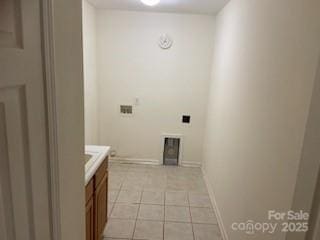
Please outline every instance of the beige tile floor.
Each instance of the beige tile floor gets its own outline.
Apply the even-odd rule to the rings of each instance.
[[[214,214],[200,168],[189,168],[166,166],[158,166],[110,163],[109,186],[109,201],[108,212],[109,220],[104,232],[104,240],[119,240],[123,239],[148,240],[221,240],[220,232],[215,214]]]

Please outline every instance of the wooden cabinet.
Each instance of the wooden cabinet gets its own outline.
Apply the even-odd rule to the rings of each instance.
[[[94,229],[94,202],[92,197],[87,203],[86,206],[86,240],[94,240],[94,234],[95,236]]]
[[[107,222],[107,210],[108,202],[107,204],[108,188],[108,158],[106,158],[100,166],[91,180],[86,187],[86,240],[101,240],[103,236],[103,231],[105,226]]]
[[[107,175],[105,175],[105,176],[101,182],[98,186],[95,192],[95,222],[96,240],[101,240],[103,233],[104,228],[107,221]]]

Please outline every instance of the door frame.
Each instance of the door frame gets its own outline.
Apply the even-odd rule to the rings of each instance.
[[[320,196],[320,164],[318,160],[318,166],[312,171],[316,173],[313,184],[314,190],[311,195],[312,199],[310,210],[309,226],[309,230],[306,235],[306,240],[314,240],[319,239],[320,235],[320,202],[319,204]],[[319,109],[320,89],[320,55],[319,57],[317,68],[316,78],[315,80],[312,98],[310,112],[311,112],[309,118],[312,118],[312,122],[308,124],[312,124],[313,140],[313,144],[317,143],[320,138],[320,129],[319,125],[320,113]],[[320,152],[317,147],[317,150],[313,150],[312,153],[319,160]]]
[[[318,58],[315,67],[315,71],[314,75],[315,79],[313,85],[312,94],[309,107],[302,148],[299,166],[293,199],[291,209],[297,212],[301,210],[310,213],[309,224],[309,232],[302,232],[298,234],[295,232],[288,232],[285,240],[312,239],[314,231],[319,231],[319,226],[314,225],[316,222],[315,218],[319,217],[317,206],[319,207],[314,201],[319,198],[319,191],[318,187],[320,164],[319,158],[320,154],[320,150],[317,143],[320,137],[320,127],[319,123],[320,115],[319,101],[320,97],[320,52],[318,52]]]
[[[64,159],[61,158],[62,153],[66,149],[59,149],[59,145],[61,138],[61,129],[68,125],[67,123],[61,123],[61,116],[59,101],[56,93],[60,90],[58,84],[62,82],[57,75],[57,72],[61,71],[61,67],[57,66],[62,59],[60,55],[56,57],[56,41],[59,36],[55,35],[55,26],[56,22],[55,17],[57,13],[61,10],[61,15],[65,14],[63,7],[67,8],[71,6],[66,2],[65,6],[63,1],[44,0],[40,1],[41,7],[41,20],[43,61],[44,74],[46,110],[47,123],[48,163],[48,172],[49,178],[48,191],[50,202],[49,211],[50,211],[52,240],[66,240],[68,239],[65,228],[63,228],[62,224],[62,212],[66,207],[62,205],[66,203],[65,199],[63,200],[62,188],[60,184],[60,179],[68,177],[65,171],[61,172],[61,163]],[[83,204],[83,219],[78,221],[84,223],[85,204]],[[85,240],[85,228],[83,224],[83,234],[79,233]],[[74,199],[84,203],[84,193],[83,195],[83,199],[78,199],[75,196]],[[74,2],[82,5],[82,1],[76,0]],[[61,97],[61,90],[59,93],[59,97]],[[78,184],[82,186],[81,180]],[[70,204],[70,197],[67,202]],[[61,49],[61,44],[57,47]],[[85,188],[83,184],[83,193]],[[58,4],[60,8],[56,8]],[[83,77],[82,79],[82,87],[83,85]],[[84,123],[83,127],[82,131],[84,131]],[[78,132],[82,132],[80,128]]]
[[[59,173],[58,144],[57,127],[56,89],[55,85],[56,81],[55,74],[54,47],[53,10],[52,0],[42,0],[41,3],[41,11],[43,50],[44,73],[46,98],[47,103],[46,108],[48,132],[47,131],[48,141],[49,162],[48,166],[49,168],[49,196],[51,200],[50,204],[50,212],[52,220],[52,239],[57,240],[61,239],[60,218],[60,210]]]
[[[314,195],[313,201],[313,205],[311,209],[311,213],[309,221],[309,231],[306,235],[306,239],[309,240],[314,240],[319,239],[320,235],[320,205],[319,201],[320,197],[320,172],[319,170],[317,181],[317,183]]]

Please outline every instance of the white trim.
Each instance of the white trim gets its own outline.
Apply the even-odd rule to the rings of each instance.
[[[60,204],[59,183],[59,174],[58,151],[58,138],[57,134],[58,130],[57,122],[56,95],[55,81],[54,46],[53,14],[52,0],[44,0],[41,7],[42,19],[41,18],[42,24],[43,52],[44,70],[46,93],[47,109],[48,139],[49,161],[48,165],[49,179],[49,187],[48,191],[50,199],[50,213],[52,221],[52,240],[60,240],[61,238]]]
[[[114,157],[110,157],[109,162],[113,163],[130,164],[136,164],[155,165],[162,165],[162,161],[161,160],[137,158],[130,158]],[[184,161],[180,164],[183,167],[201,167],[201,163],[198,162]]]
[[[161,135],[161,144],[160,148],[161,150],[159,158],[160,160],[160,164],[164,165],[163,158],[164,148],[164,144],[165,138],[176,138],[180,139],[179,152],[179,156],[178,163],[179,167],[180,165],[182,166],[184,161],[183,160],[183,149],[184,136],[181,134],[176,134],[164,133],[162,134]]]
[[[188,161],[182,161],[180,165],[184,167],[201,167],[201,163],[200,162]]]
[[[203,168],[201,168],[203,175],[204,180],[208,190],[210,199],[213,206],[214,211],[216,215],[221,234],[223,240],[229,240],[225,226],[223,222],[219,208],[217,204],[217,203],[213,189],[212,184],[211,184],[205,171]]]
[[[109,160],[111,163],[115,163],[132,164],[137,164],[154,165],[161,165],[159,160],[151,159],[146,159],[130,158],[112,157],[111,156]]]

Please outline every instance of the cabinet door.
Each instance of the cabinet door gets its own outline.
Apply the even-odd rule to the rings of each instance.
[[[86,240],[94,240],[94,206],[94,201],[92,197],[87,203],[86,206]]]
[[[96,231],[95,239],[97,240],[101,240],[102,238],[104,228],[106,223],[107,217],[107,172],[98,186],[95,192],[95,227]]]

